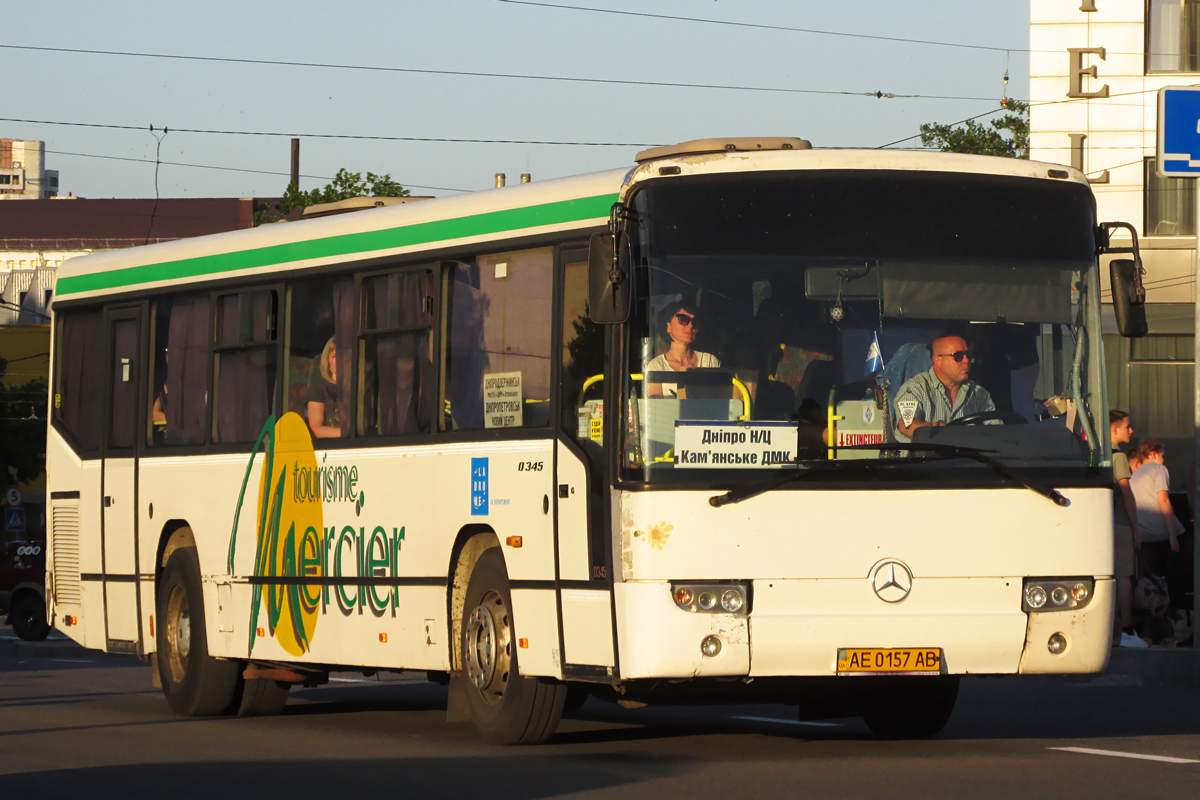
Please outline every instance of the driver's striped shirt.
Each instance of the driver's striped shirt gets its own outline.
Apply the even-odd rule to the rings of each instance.
[[[932,369],[917,375],[905,382],[894,398],[895,413],[893,417],[897,441],[910,443],[911,439],[899,431],[899,424],[911,425],[911,421],[949,422],[979,413],[995,411],[995,405],[987,390],[968,379],[958,389],[956,401],[951,404],[948,390],[937,377]]]

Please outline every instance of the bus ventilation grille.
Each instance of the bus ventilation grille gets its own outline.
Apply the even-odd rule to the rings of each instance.
[[[52,528],[52,560],[54,576],[54,598],[57,605],[81,605],[79,542],[79,503],[62,503],[52,502],[51,522]]]

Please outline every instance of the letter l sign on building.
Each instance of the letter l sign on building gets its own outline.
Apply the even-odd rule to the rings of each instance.
[[[1183,178],[1200,178],[1200,86],[1168,86],[1159,89],[1157,108],[1158,114],[1156,172],[1160,177]],[[1193,397],[1194,409],[1194,463],[1200,464],[1200,369],[1193,369],[1194,377]],[[1200,305],[1196,291],[1200,284],[1200,236],[1195,250],[1193,296],[1196,341],[1200,343]],[[1200,547],[1193,554],[1195,569],[1193,583],[1194,596],[1200,594]],[[1194,181],[1196,229],[1200,233],[1200,181]],[[1200,470],[1196,470],[1194,478],[1196,497],[1200,497]]]

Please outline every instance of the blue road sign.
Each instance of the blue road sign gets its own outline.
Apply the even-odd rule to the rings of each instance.
[[[25,531],[25,509],[21,508],[4,508],[5,522],[5,531],[17,533]]]
[[[1168,86],[1160,89],[1158,93],[1157,172],[1161,177],[1200,177],[1200,86]]]

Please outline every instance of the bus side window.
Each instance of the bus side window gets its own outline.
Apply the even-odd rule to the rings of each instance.
[[[362,280],[361,331],[359,345],[359,435],[394,435],[429,432],[432,425],[431,395],[429,390],[432,373],[430,350],[433,304],[432,274],[428,269],[367,277]]]
[[[344,438],[350,436],[351,398],[351,369],[353,362],[353,281],[347,278],[323,278],[296,281],[290,288],[290,301],[287,372],[284,403],[286,411],[294,412],[306,420],[314,438]]]
[[[153,322],[151,403],[149,445],[203,444],[207,394],[207,369],[210,310],[209,298],[206,294],[180,296],[156,300],[154,304]]]
[[[57,377],[52,404],[56,418],[84,452],[99,449],[103,414],[103,392],[105,372],[103,313],[99,311],[92,312],[60,314],[56,364]]]
[[[445,283],[449,306],[444,376],[446,406],[443,417],[443,429],[480,429],[546,426],[550,419],[551,320],[553,247],[483,255],[472,261],[449,264]]]
[[[258,290],[217,296],[213,375],[215,400],[213,424],[213,439],[217,442],[254,442],[272,411],[275,391],[277,351],[275,340],[275,322],[277,310],[276,291]]]

